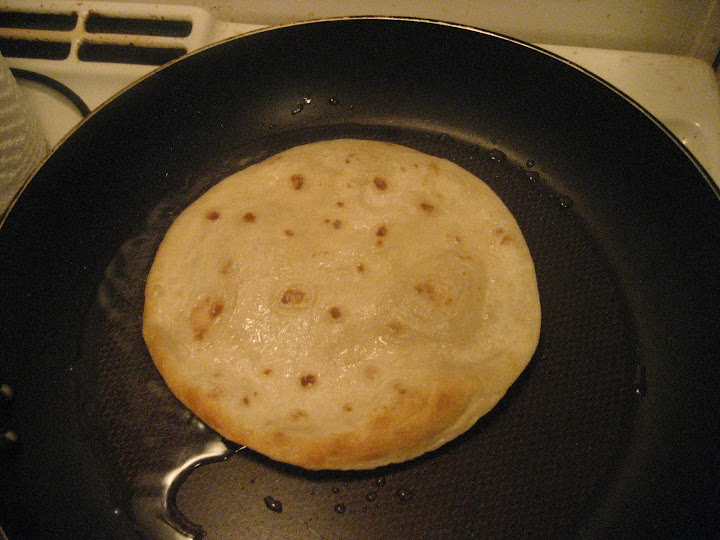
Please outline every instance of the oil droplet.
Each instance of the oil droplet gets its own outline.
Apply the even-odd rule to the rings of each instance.
[[[303,97],[303,103],[306,104],[310,104],[312,100],[308,97]]]
[[[535,161],[533,160],[527,160],[526,165],[527,168],[530,169],[534,167],[535,165]]]
[[[635,391],[636,395],[641,397],[645,396],[647,392],[646,369],[644,365],[638,364],[636,366],[635,379],[634,383],[635,387]]]
[[[559,202],[561,207],[566,208],[572,208],[573,204],[574,204],[573,200],[569,197],[564,195],[561,195],[558,199]]]
[[[499,163],[504,162],[506,159],[506,155],[501,151],[497,149],[493,149],[488,152],[488,157],[491,161]]]
[[[397,490],[396,494],[400,501],[405,502],[406,502],[412,499],[415,493],[411,490],[401,488]]]
[[[333,507],[333,509],[334,511],[339,514],[343,514],[346,510],[346,508],[345,504],[341,503],[337,504]]]
[[[0,453],[4,454],[8,454],[16,452],[19,450],[19,437],[14,431],[8,430],[3,432],[0,436]]]
[[[373,485],[377,487],[382,487],[385,485],[386,481],[387,480],[383,477],[379,477],[373,481]]]
[[[373,491],[371,491],[365,497],[368,502],[370,502],[374,501],[377,497],[377,492]]]
[[[8,384],[4,383],[0,385],[0,405],[7,405],[11,403],[14,397],[14,393],[11,387]]]
[[[284,510],[281,502],[277,500],[270,496],[264,497],[264,502],[267,508],[272,511],[276,513],[280,513]]]
[[[303,111],[304,105],[303,103],[297,103],[291,112],[292,115],[296,115]]]
[[[328,103],[331,105],[337,105],[339,102],[337,98],[333,97],[332,97],[328,99]]]
[[[336,486],[333,486],[331,490],[334,494],[338,494],[340,492],[340,488]]]
[[[540,178],[539,173],[535,171],[526,171],[525,175],[527,179],[534,183],[536,183]]]

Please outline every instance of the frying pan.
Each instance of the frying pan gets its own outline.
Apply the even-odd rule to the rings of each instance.
[[[718,533],[719,324],[720,204],[715,186],[695,160],[661,124],[611,86],[564,60],[513,39],[470,28],[422,20],[351,17],[271,28],[215,45],[166,66],[106,103],[59,146],[33,177],[0,228],[0,379],[14,390],[14,399],[0,408],[3,427],[19,434],[17,443],[2,445],[0,522],[10,538],[179,538],[206,533],[211,538],[452,538],[522,536],[711,536]],[[455,442],[413,461],[368,472],[309,472],[279,464],[222,440],[175,401],[155,371],[139,334],[144,280],[161,237],[181,208],[227,174],[296,144],[340,137],[388,140],[454,161],[487,181],[516,216],[535,260],[543,310],[541,344],[528,368],[495,409]]]

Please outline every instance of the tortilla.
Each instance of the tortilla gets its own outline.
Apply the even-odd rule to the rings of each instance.
[[[367,469],[415,458],[459,436],[496,405],[530,361],[539,340],[540,305],[533,260],[516,221],[497,195],[475,176],[451,162],[391,143],[343,139],[298,146],[244,169],[215,185],[180,214],[162,241],[147,280],[142,332],[153,360],[172,392],[198,417],[224,437],[280,461],[311,469]]]

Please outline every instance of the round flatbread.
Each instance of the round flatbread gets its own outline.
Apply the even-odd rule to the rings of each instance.
[[[439,447],[466,431],[498,402],[529,362],[537,346],[540,328],[540,304],[533,262],[518,225],[505,205],[485,183],[454,163],[395,144],[342,138],[292,148],[235,174],[215,185],[180,214],[163,239],[147,279],[143,331],[152,359],[171,390],[192,412],[226,438],[278,460],[310,469],[365,469],[410,459]]]

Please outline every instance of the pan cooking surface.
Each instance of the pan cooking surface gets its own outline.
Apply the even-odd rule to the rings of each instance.
[[[246,448],[224,463],[208,465],[193,473],[177,493],[177,507],[188,519],[203,526],[211,538],[252,537],[270,529],[275,538],[358,538],[522,535],[526,530],[552,535],[574,533],[608,487],[628,442],[635,406],[634,374],[636,369],[631,318],[614,273],[588,227],[573,210],[570,201],[554,192],[532,171],[508,162],[504,154],[446,136],[406,130],[343,126],[332,130],[302,131],[263,140],[267,155],[282,147],[334,135],[371,138],[400,143],[455,161],[482,178],[502,197],[520,223],[536,264],[544,316],[541,343],[531,364],[500,405],[460,439],[418,460],[363,473],[311,472],[271,462]],[[118,491],[119,502],[136,520],[138,494],[160,498],[159,481],[218,437],[208,430],[198,429],[193,416],[172,396],[153,366],[141,338],[144,281],[165,230],[186,205],[227,172],[224,167],[193,180],[184,191],[173,192],[154,209],[138,234],[125,242],[107,269],[85,331],[87,346],[77,370],[81,380],[83,415],[89,429],[101,443],[100,457],[124,489]],[[282,504],[282,513],[265,501],[268,496]]]
[[[2,418],[20,436],[16,450],[0,459],[0,522],[10,538],[137,538],[158,533],[163,518],[190,533],[200,524],[211,538],[336,538],[667,535],[712,536],[719,528],[720,378],[718,372],[720,284],[720,202],[707,177],[666,130],[608,86],[562,61],[515,41],[471,29],[421,21],[377,19],[343,19],[274,28],[220,44],[171,64],[117,97],[91,117],[56,150],[35,176],[0,229],[0,381],[12,386],[15,397]],[[144,281],[156,248],[175,215],[210,186],[236,170],[296,144],[341,137],[384,139],[449,159],[484,179],[506,203],[520,224],[536,264],[543,315],[541,342],[531,364],[497,407],[461,438],[411,462],[360,473],[308,473],[226,445],[174,399],[153,367],[140,335]],[[192,471],[200,458],[212,461]]]

